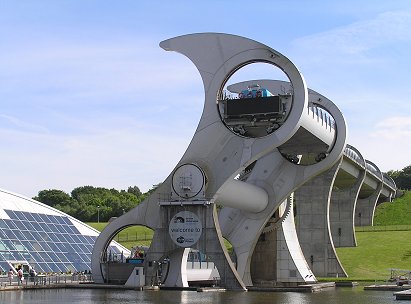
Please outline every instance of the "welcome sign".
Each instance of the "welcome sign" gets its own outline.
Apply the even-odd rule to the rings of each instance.
[[[170,222],[169,227],[169,234],[171,238],[175,244],[181,247],[190,247],[198,241],[201,236],[202,232],[202,224],[197,215],[192,212],[188,211],[182,211],[174,215]]]

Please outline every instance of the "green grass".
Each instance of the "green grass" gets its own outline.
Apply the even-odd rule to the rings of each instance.
[[[114,238],[114,240],[119,242],[120,244],[129,249],[134,246],[139,245],[149,246],[153,235],[153,231],[149,228],[142,226],[132,226],[127,228],[126,228],[118,233]],[[89,222],[85,223],[92,227],[99,231],[102,231],[108,223],[106,222],[102,222],[98,223],[94,222]]]
[[[411,225],[411,191],[405,191],[404,195],[396,199],[391,202],[387,202],[379,205],[376,209],[374,220],[374,225],[377,226],[402,225]]]
[[[384,232],[356,232],[358,246],[351,248],[337,248],[337,253],[343,266],[349,275],[349,279],[368,280],[385,280],[389,278],[390,274],[390,268],[411,269],[411,238],[411,231],[388,231]]]

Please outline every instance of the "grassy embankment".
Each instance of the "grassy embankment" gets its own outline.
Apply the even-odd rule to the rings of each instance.
[[[351,248],[337,248],[337,253],[343,265],[349,276],[348,280],[366,280],[370,281],[379,280],[385,280],[389,278],[391,268],[407,269],[411,269],[411,192],[406,192],[403,197],[396,199],[391,203],[385,203],[378,206],[375,214],[374,227],[358,227],[356,234],[358,246]],[[152,231],[146,227],[134,226],[121,231],[119,236],[115,236],[115,240],[119,240],[122,245],[129,248],[137,244],[148,245],[151,241],[141,241],[136,239],[152,235]],[[107,223],[87,223],[101,232]]]
[[[391,268],[407,269],[411,270],[411,192],[407,191],[402,197],[396,199],[390,203],[383,203],[377,207],[374,220],[374,227],[358,227],[356,234],[358,246],[353,248],[337,248],[337,253],[343,266],[349,275],[349,279],[364,280],[385,280],[389,278]]]

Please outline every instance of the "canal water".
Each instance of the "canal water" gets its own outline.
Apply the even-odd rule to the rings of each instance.
[[[268,303],[289,304],[358,304],[383,304],[390,303],[401,304],[410,303],[407,301],[397,301],[391,291],[364,291],[361,286],[354,288],[338,288],[334,290],[324,291],[316,293],[297,293],[291,292],[285,293],[263,292],[206,292],[184,291],[142,291],[120,290],[82,289],[56,289],[34,290],[4,291],[0,292],[0,303],[15,304],[13,303],[28,304],[91,304],[95,303],[104,304],[124,304],[128,303],[151,304],[167,304],[172,303],[195,304],[225,304],[229,303],[240,304],[263,304]]]

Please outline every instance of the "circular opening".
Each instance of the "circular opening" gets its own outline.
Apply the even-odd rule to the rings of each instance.
[[[222,86],[218,95],[217,100],[218,111],[223,122],[231,131],[242,137],[255,138],[267,136],[282,126],[286,120],[292,107],[293,97],[293,91],[288,77],[281,69],[271,63],[263,62],[249,62],[238,68],[228,77],[226,82]],[[273,82],[273,80],[281,80],[277,82]]]

